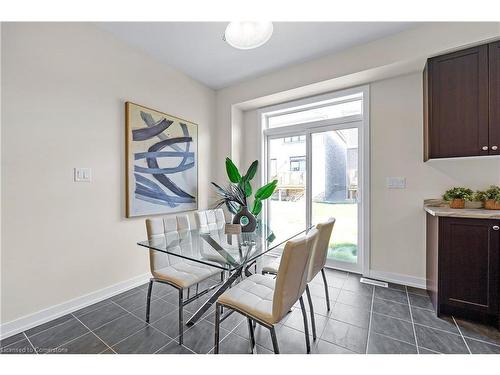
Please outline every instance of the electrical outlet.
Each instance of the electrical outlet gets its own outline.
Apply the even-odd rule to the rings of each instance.
[[[387,177],[387,188],[392,189],[405,189],[406,187],[406,178],[404,177]]]
[[[74,168],[74,181],[77,182],[91,182],[91,168]]]

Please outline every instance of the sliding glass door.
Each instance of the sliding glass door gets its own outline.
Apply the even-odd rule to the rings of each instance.
[[[368,256],[364,251],[368,246],[367,232],[368,224],[368,193],[364,187],[368,185],[368,171],[363,167],[368,164],[368,121],[364,115],[367,111],[367,89],[348,90],[346,95],[335,94],[319,97],[316,102],[311,98],[296,102],[275,106],[262,111],[264,143],[264,153],[266,168],[263,178],[267,181],[278,179],[277,190],[265,205],[265,217],[276,235],[283,239],[298,231],[334,216],[336,222],[329,243],[327,265],[335,268],[357,272],[366,272],[368,268]]]

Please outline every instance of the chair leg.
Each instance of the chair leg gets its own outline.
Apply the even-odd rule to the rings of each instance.
[[[215,339],[214,348],[214,354],[219,354],[219,335],[220,325],[221,305],[218,303],[216,303],[215,314],[215,332],[214,341]]]
[[[323,267],[321,270],[321,271],[324,284],[325,290],[326,300],[327,306],[327,310],[330,311],[330,302],[329,297],[328,286],[326,276],[326,275]]]
[[[311,323],[312,326],[313,340],[316,340],[316,331],[315,320],[313,304],[312,299],[308,285],[306,285],[306,293],[310,309]]]
[[[275,327],[273,326],[269,328],[270,330],[271,337],[274,351],[275,354],[279,354],[279,348],[277,339],[275,329]]]
[[[183,343],[183,330],[184,326],[183,317],[183,290],[181,287],[179,290],[179,337],[179,345],[182,345]]]
[[[151,278],[149,283],[147,297],[146,316],[146,322],[149,323],[150,317],[150,307],[152,288],[154,280],[152,279]]]
[[[249,333],[251,344],[251,350],[252,354],[255,347],[255,341],[254,326],[252,320],[253,319],[247,318],[248,322]]]
[[[310,352],[310,346],[309,333],[307,320],[307,316],[304,303],[302,296],[299,299],[303,317],[304,328],[306,344],[307,353],[309,354]]]

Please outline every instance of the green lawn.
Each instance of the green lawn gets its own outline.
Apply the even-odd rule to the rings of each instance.
[[[357,252],[357,204],[333,204],[313,202],[312,213],[312,222],[313,224],[331,217],[335,217],[336,221],[330,244],[329,257],[336,260],[348,262],[356,262]],[[305,225],[305,198],[295,202],[285,201],[270,201],[271,215],[271,227],[278,237],[284,237],[300,231]]]

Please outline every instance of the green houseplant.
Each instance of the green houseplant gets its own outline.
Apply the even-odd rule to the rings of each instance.
[[[487,209],[500,210],[500,186],[491,185],[487,190],[483,191],[477,191],[475,194],[475,199],[484,202],[484,207]]]
[[[230,182],[226,187],[222,187],[214,182],[211,183],[215,187],[216,193],[220,196],[220,200],[216,204],[216,208],[225,205],[231,213],[235,215],[233,219],[233,224],[242,224],[242,231],[249,232],[255,230],[256,225],[256,221],[255,217],[259,215],[262,210],[262,201],[271,197],[276,188],[278,181],[275,180],[257,189],[253,197],[253,203],[251,199],[253,191],[251,180],[255,177],[258,167],[258,162],[256,159],[249,167],[246,173],[243,176],[230,158],[226,158],[225,165],[228,178]],[[251,209],[249,208],[252,202]]]
[[[474,194],[472,190],[468,188],[460,187],[454,187],[454,188],[447,190],[443,196],[443,199],[449,203],[451,208],[461,209],[465,207],[465,201],[469,201],[473,199]]]

